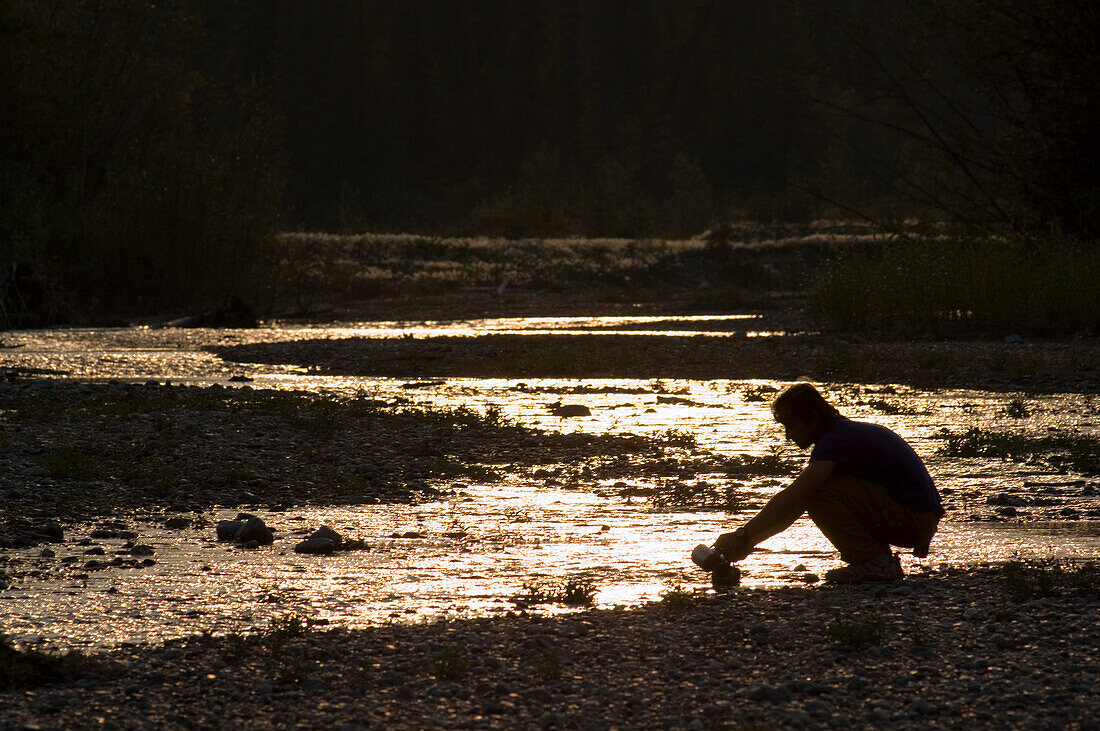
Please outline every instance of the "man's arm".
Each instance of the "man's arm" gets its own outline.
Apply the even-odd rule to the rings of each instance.
[[[810,496],[833,472],[836,462],[827,460],[811,461],[790,485],[771,498],[765,506],[747,523],[737,531],[721,535],[714,545],[715,550],[724,555],[728,560],[739,561],[746,557],[757,544],[787,528],[805,512],[805,503]]]

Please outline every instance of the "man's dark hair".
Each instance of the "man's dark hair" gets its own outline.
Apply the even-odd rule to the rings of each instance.
[[[809,383],[797,383],[786,390],[775,399],[772,406],[772,412],[776,420],[785,425],[792,417],[807,421],[824,423],[839,415],[838,410],[824,399],[822,395]]]

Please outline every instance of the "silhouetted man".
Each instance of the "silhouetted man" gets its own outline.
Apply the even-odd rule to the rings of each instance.
[[[852,421],[844,417],[810,384],[798,383],[779,395],[772,406],[774,418],[785,427],[787,437],[803,449],[813,445],[808,465],[791,484],[775,496],[753,518],[736,531],[720,535],[713,548],[731,562],[743,560],[757,544],[788,527],[805,512],[840,553],[847,566],[825,572],[827,582],[846,583],[901,580],[903,574],[898,558],[891,550],[890,546],[912,547],[916,556],[924,557],[944,513],[940,496],[922,460],[900,436],[883,426]]]

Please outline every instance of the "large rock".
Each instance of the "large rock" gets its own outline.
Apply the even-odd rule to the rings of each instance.
[[[236,540],[237,535],[245,523],[239,520],[226,520],[217,522],[216,531],[217,541],[231,541]]]
[[[255,540],[261,545],[271,545],[274,541],[273,532],[266,525],[262,519],[253,516],[246,521],[240,528],[236,536],[236,540],[241,543],[246,543]]]
[[[293,549],[295,553],[303,554],[322,555],[331,555],[336,549],[336,544],[329,538],[314,535],[298,543]]]
[[[294,552],[305,554],[328,555],[345,547],[343,537],[329,526],[322,526],[294,547]]]
[[[591,416],[591,411],[587,406],[575,404],[561,404],[561,402],[547,406],[551,414],[560,417]]]
[[[309,536],[309,538],[323,538],[332,541],[335,547],[339,548],[343,542],[343,537],[333,529],[327,526],[322,526]]]

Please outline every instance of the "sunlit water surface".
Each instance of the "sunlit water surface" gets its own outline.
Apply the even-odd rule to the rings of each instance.
[[[216,509],[205,528],[173,532],[145,522],[137,525],[141,542],[155,547],[155,566],[82,572],[82,548],[73,544],[92,529],[72,529],[56,558],[41,558],[37,548],[12,553],[16,562],[41,571],[0,594],[0,629],[19,640],[63,647],[105,648],[125,643],[159,641],[202,631],[221,633],[260,627],[288,613],[344,627],[512,612],[529,585],[568,580],[592,582],[597,606],[631,605],[656,599],[672,588],[703,589],[707,578],[687,561],[691,547],[737,525],[748,516],[717,511],[659,511],[643,498],[625,498],[617,485],[568,486],[512,481],[507,483],[439,485],[452,490],[446,500],[414,506],[307,507],[261,515],[276,531],[276,545],[246,552],[215,541],[213,523],[236,512]],[[527,379],[455,379],[411,390],[401,379],[316,377],[292,367],[229,364],[202,350],[203,346],[313,338],[432,336],[488,333],[636,332],[641,336],[707,334],[717,321],[721,333],[759,336],[750,317],[707,318],[694,323],[676,317],[676,330],[659,330],[662,318],[528,318],[439,323],[364,323],[333,327],[275,326],[253,330],[110,329],[4,333],[0,365],[49,370],[64,378],[219,382],[244,371],[256,380],[250,386],[372,393],[381,398],[407,398],[427,406],[495,407],[520,423],[551,430],[653,434],[675,429],[694,433],[700,445],[727,454],[766,454],[778,449],[787,457],[799,458],[770,419],[767,402],[746,397],[752,388],[780,383],[681,380]],[[997,523],[967,521],[971,505],[983,504],[991,491],[1077,488],[1086,481],[1001,461],[933,459],[940,427],[1021,427],[1004,412],[1009,396],[978,391],[923,392],[899,386],[886,390],[825,386],[847,415],[881,422],[903,434],[926,457],[938,484],[950,492],[951,517],[945,521],[928,560],[903,557],[907,572],[941,564],[967,565],[1025,557],[1100,557],[1100,524],[1096,521]],[[838,563],[834,550],[806,519],[766,542],[743,565],[746,586],[802,585]],[[1094,433],[1100,410],[1090,395],[1029,396],[1028,430],[1070,429]],[[321,524],[367,542],[367,549],[318,558],[293,553],[292,545]],[[559,399],[591,407],[592,417],[558,419],[545,406]],[[784,483],[770,478],[748,478],[743,489],[759,503]],[[902,409],[886,415],[866,404],[885,398]],[[109,556],[123,541],[100,540]],[[560,605],[539,605],[533,611],[567,611]],[[691,480],[725,478],[696,474]]]

